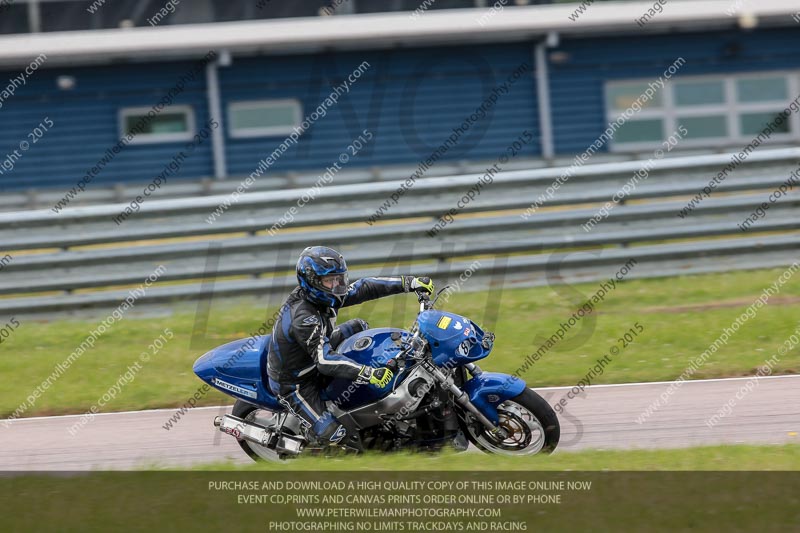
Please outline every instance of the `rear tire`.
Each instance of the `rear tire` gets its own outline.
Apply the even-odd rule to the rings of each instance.
[[[276,417],[278,414],[241,400],[236,400],[231,414],[239,418],[264,425],[269,425],[269,416]],[[260,446],[245,440],[237,440],[238,444],[247,455],[256,462],[268,461],[277,462],[284,462],[288,459],[285,454],[276,454],[277,458],[271,456],[264,451],[259,450]]]
[[[462,429],[471,443],[484,452],[503,455],[520,456],[539,454],[551,454],[556,448],[560,438],[560,426],[556,414],[550,405],[532,389],[526,388],[521,394],[498,405],[498,411],[502,426],[512,434],[503,441],[497,441],[479,422],[472,420],[470,414],[470,423],[466,423],[459,417]]]

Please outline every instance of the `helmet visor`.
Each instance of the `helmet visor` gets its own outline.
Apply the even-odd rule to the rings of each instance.
[[[337,296],[342,296],[348,293],[348,276],[346,272],[344,273],[338,273],[321,276],[320,281],[321,286],[320,288]]]

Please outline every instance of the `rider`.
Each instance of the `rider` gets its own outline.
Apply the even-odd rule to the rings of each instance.
[[[432,293],[434,288],[430,278],[407,276],[363,278],[349,285],[346,263],[342,255],[329,247],[316,246],[307,248],[301,253],[296,269],[299,286],[292,291],[282,306],[280,314],[274,326],[268,351],[267,370],[269,378],[269,386],[283,404],[310,430],[310,437],[316,437],[322,445],[340,443],[348,433],[345,427],[327,410],[320,396],[321,374],[339,378],[346,378],[360,384],[368,383],[383,388],[390,383],[393,375],[389,367],[375,368],[361,364],[335,352],[342,341],[356,333],[368,329],[367,323],[360,319],[353,319],[335,327],[338,309],[389,295],[412,291]],[[351,434],[351,441],[358,437]]]

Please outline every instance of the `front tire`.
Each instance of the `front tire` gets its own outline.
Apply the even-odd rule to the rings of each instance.
[[[469,421],[465,422],[459,417],[462,427],[469,441],[485,453],[514,456],[524,456],[538,454],[550,454],[555,450],[560,438],[560,426],[556,414],[549,404],[532,389],[526,388],[521,394],[500,404],[497,408],[500,419],[500,424],[510,435],[502,441],[489,433],[484,426],[475,420],[466,412]]]

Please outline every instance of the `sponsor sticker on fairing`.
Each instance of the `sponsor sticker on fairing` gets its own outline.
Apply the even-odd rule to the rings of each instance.
[[[437,323],[437,327],[440,329],[447,329],[447,328],[451,322],[451,318],[443,315]]]
[[[471,345],[472,344],[468,341],[463,341],[459,346],[457,350],[457,353],[462,356],[468,356]]]
[[[257,394],[255,391],[249,390],[227,382],[221,380],[217,378],[213,378],[213,382],[217,387],[251,398],[257,398]]]

